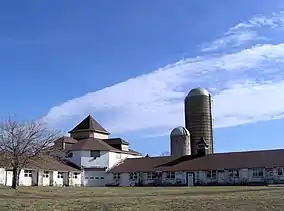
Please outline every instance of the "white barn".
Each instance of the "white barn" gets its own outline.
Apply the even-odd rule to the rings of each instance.
[[[127,159],[122,163],[112,168],[109,172],[110,174],[108,178],[110,184],[115,184],[121,186],[150,185],[161,185],[165,186],[170,185],[181,185],[185,186],[206,185],[252,185],[277,184],[284,183],[284,160],[282,159],[284,156],[284,149],[278,149],[276,150],[250,151],[244,152],[222,153],[217,153],[204,156],[193,156],[189,155],[178,158],[172,158],[171,156],[159,157],[147,157],[136,159]]]
[[[65,164],[61,162],[55,158],[47,155],[43,155],[31,161],[20,171],[19,178],[19,185],[22,186],[81,186],[81,174],[80,170]],[[12,186],[13,174],[12,169],[9,164],[2,162],[2,166],[0,166],[0,185]]]
[[[69,132],[71,137],[63,137],[55,143],[56,148],[62,150],[65,155],[65,159],[79,167],[80,167],[82,175],[82,180],[81,182],[82,186],[105,186],[107,183],[107,178],[108,170],[122,161],[127,158],[133,158],[142,157],[141,154],[129,148],[129,143],[121,138],[109,138],[110,133],[105,130],[100,124],[89,115],[73,129]]]

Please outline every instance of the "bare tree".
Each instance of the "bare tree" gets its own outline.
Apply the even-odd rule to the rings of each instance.
[[[59,136],[59,132],[49,130],[44,123],[39,122],[35,121],[27,122],[21,122],[10,119],[0,122],[0,142],[1,158],[4,163],[12,168],[13,172],[12,188],[16,189],[18,183],[20,170],[27,165],[33,159],[39,159],[41,153],[47,153],[51,149],[52,149],[51,145]]]

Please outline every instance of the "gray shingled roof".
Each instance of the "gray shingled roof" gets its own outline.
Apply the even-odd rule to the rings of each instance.
[[[125,153],[137,155],[140,155],[140,153],[135,151],[131,149],[128,150],[130,151],[125,151],[119,150],[113,147],[108,144],[103,140],[90,137],[90,138],[80,140],[75,144],[74,144],[68,148],[68,151],[83,150],[92,150],[109,151],[120,152]]]
[[[74,128],[70,131],[68,132],[71,133],[83,131],[92,131],[105,134],[110,134],[107,130],[100,125],[90,114],[89,116],[88,116]]]
[[[120,138],[111,138],[107,139],[101,139],[108,144],[121,144],[128,145],[130,144],[126,141]]]
[[[125,172],[148,171],[189,171],[206,170],[229,169],[254,168],[269,168],[280,167],[284,166],[284,149],[277,149],[275,150],[271,150],[251,151],[241,152],[219,153],[212,154],[207,156],[199,157],[188,155],[190,156],[184,156],[177,159],[172,159],[169,157],[147,157],[131,159],[127,159],[122,163],[115,167],[110,170],[110,172],[116,172],[120,173]]]
[[[52,156],[43,154],[30,159],[26,165],[25,164],[25,168],[36,169],[48,170],[65,171],[73,172],[76,171],[76,172],[80,171],[80,170],[69,165],[65,164],[59,160]],[[12,168],[11,163],[11,156],[7,153],[4,152],[0,153],[0,167],[7,168]]]

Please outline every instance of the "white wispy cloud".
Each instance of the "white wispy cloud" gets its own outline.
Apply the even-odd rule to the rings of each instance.
[[[272,29],[278,28],[276,29],[282,29],[284,25],[284,12],[280,12],[278,13],[273,13],[269,16],[257,15],[248,21],[240,23],[235,26],[231,28],[220,38],[212,42],[203,45],[201,50],[204,52],[216,51],[228,47],[232,48],[240,46],[247,43],[251,41],[268,41],[269,38],[260,35],[258,31],[262,28],[266,27]]]
[[[185,59],[152,72],[88,94],[66,102],[52,108],[44,118],[55,127],[71,127],[89,113],[100,118],[103,125],[113,133],[124,133],[134,132],[143,136],[159,135],[168,133],[175,126],[184,124],[183,109],[183,100],[189,90],[197,86],[208,88],[213,94],[214,123],[216,127],[227,127],[284,117],[284,98],[280,96],[284,91],[284,75],[282,69],[284,65],[284,43],[277,44],[260,44],[248,49],[244,49],[234,53],[215,56],[209,56]],[[266,26],[273,27],[282,27],[283,13],[279,13],[267,18],[261,16],[255,17],[246,23],[241,23],[234,27],[238,30],[239,28],[253,30],[254,28]]]

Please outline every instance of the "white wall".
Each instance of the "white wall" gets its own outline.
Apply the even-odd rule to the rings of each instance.
[[[107,139],[110,137],[108,135],[99,133],[93,133],[93,137],[99,139]]]
[[[239,169],[239,177],[229,177],[229,170],[225,170],[222,174],[222,172],[217,172],[216,177],[213,178],[207,177],[207,171],[198,171],[194,172],[195,183],[199,180],[202,184],[206,185],[206,184],[218,182],[219,185],[226,184],[237,184],[243,182],[261,182],[268,181],[270,178],[272,181],[276,181],[276,183],[284,183],[284,167],[283,170],[283,175],[279,176],[277,168],[273,169],[271,176],[264,168],[264,172],[263,176],[253,176],[253,169]],[[183,184],[187,184],[187,172],[175,172],[175,178],[173,179],[166,178],[167,173],[163,172],[162,177],[162,183],[169,184],[176,184],[177,181],[179,181]],[[130,185],[136,181],[133,180],[131,181],[129,177],[129,173],[120,173],[120,186],[132,186]],[[146,173],[142,173],[143,183],[145,184],[154,182],[148,178]],[[113,178],[113,174],[108,172],[108,184],[114,184],[115,182]]]
[[[72,172],[71,174],[70,172],[69,179],[69,185],[72,186],[81,186],[82,184],[82,173],[76,172]]]
[[[6,173],[5,169],[4,168],[0,168],[0,185],[5,185]]]
[[[121,150],[124,151],[129,151],[129,146],[127,145],[122,144],[121,146]]]
[[[83,137],[83,139],[91,137],[99,139],[108,139],[109,137],[108,135],[94,132],[90,132],[87,131],[83,132],[79,132],[70,134],[72,135],[70,136],[75,139],[79,138],[77,139],[82,139]]]
[[[37,184],[37,172],[33,170],[29,169],[23,169],[20,171],[19,180],[19,185],[27,186],[31,186]]]
[[[108,167],[109,163],[109,156],[107,151],[100,151],[100,157],[95,158],[91,157],[90,156],[90,150],[81,150],[79,151],[72,151],[73,155],[71,158],[65,158],[67,159],[71,162],[79,166],[90,167]]]
[[[57,186],[61,186],[65,184],[73,185],[81,185],[81,173],[77,174],[77,178],[74,177],[72,172],[69,173],[70,177],[69,179],[68,172],[63,173],[64,178],[57,178],[58,174],[58,171],[47,171],[41,170],[35,171],[37,170],[32,170],[31,169],[32,173],[30,178],[30,174],[25,174],[25,170],[23,168],[20,172],[19,179],[19,185],[22,186],[31,186],[35,185],[42,186],[48,186],[52,184],[52,185]],[[0,185],[4,185],[11,186],[12,184],[13,172],[10,170],[5,170],[4,168],[0,168]],[[48,177],[45,176],[48,175]],[[28,170],[30,169],[25,169]]]
[[[143,157],[141,156],[134,155],[130,154],[122,153],[113,152],[109,152],[109,163],[108,165],[109,169],[113,167],[115,165],[127,158],[134,158]]]

